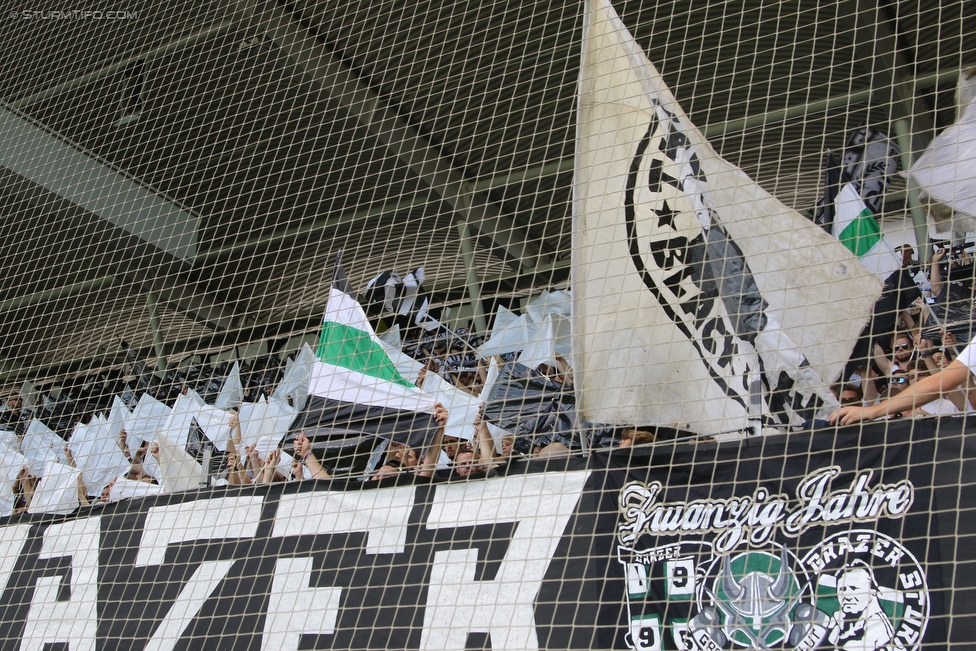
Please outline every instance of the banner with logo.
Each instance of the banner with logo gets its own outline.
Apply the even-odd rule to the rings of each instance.
[[[976,641],[972,597],[976,592],[976,527],[970,512],[976,504],[974,450],[962,435],[962,420],[944,419],[751,439],[734,444],[659,444],[649,451],[624,449],[587,458],[514,465],[504,477],[435,483],[404,478],[379,482],[305,482],[221,489],[129,500],[64,516],[18,516],[0,522],[0,649],[697,649],[908,649],[967,647]]]
[[[914,438],[910,422],[885,428],[746,440],[736,449],[708,446],[672,448],[666,458],[655,452],[647,468],[613,472],[620,512],[616,530],[616,557],[626,581],[627,623],[624,644],[633,649],[915,649],[944,644],[947,630],[946,606],[952,595],[945,588],[945,570],[951,566],[940,543],[946,533],[956,538],[947,520],[956,508],[949,503],[960,487],[939,487],[939,482],[958,482],[959,474],[945,478],[936,460],[939,447],[932,422],[917,423]]]

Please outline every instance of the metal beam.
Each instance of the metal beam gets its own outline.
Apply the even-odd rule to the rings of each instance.
[[[73,78],[39,92],[6,98],[9,104],[18,110],[27,110],[42,101],[63,94],[121,72],[135,64],[148,62],[195,45],[212,37],[227,32],[240,23],[236,20],[225,20],[219,23],[179,38],[164,45],[129,57],[81,76]]]
[[[167,361],[164,352],[164,340],[157,305],[157,297],[151,292],[146,294],[147,305],[150,316],[150,325],[152,332],[153,343],[156,355],[156,372],[164,374],[167,369]]]
[[[119,280],[115,275],[109,275],[56,288],[5,300],[0,303],[0,313],[11,311],[39,303],[51,301],[98,289],[115,284]]]
[[[120,228],[176,258],[192,261],[196,252],[197,236],[201,216],[155,187],[138,180],[90,150],[42,124],[21,111],[12,109],[0,102],[0,134],[5,144],[0,150],[0,165],[92,214]]]
[[[917,246],[918,260],[923,264],[927,263],[931,256],[931,250],[928,245],[929,233],[927,213],[920,199],[920,191],[914,177],[908,176],[906,182],[906,201],[913,225]],[[900,149],[903,169],[909,169],[913,163],[912,150],[911,129],[907,121],[902,119],[893,120],[893,126]]]
[[[901,152],[903,169],[908,170],[916,156],[916,152],[921,153],[934,133],[934,125],[927,114],[917,109],[917,86],[907,82],[909,68],[899,50],[896,33],[892,29],[882,7],[873,1],[869,3],[864,0],[849,0],[854,6],[858,31],[873,31],[872,38],[864,39],[855,36],[855,52],[868,50],[866,43],[871,43],[870,50],[864,57],[871,63],[872,83],[877,99],[885,106]],[[919,259],[924,264],[929,258],[927,215],[919,200],[919,192],[910,182],[907,193],[907,201],[914,228]]]
[[[213,297],[206,293],[197,293],[190,291],[192,283],[180,285],[168,277],[163,277],[162,282],[142,283],[143,288],[150,290],[157,295],[157,300],[173,311],[183,314],[213,330],[218,331],[231,329],[238,323],[239,317],[235,312],[215,302]]]
[[[540,246],[529,237],[528,231],[503,214],[492,204],[472,202],[469,186],[462,172],[426,138],[390,107],[340,59],[319,42],[314,27],[304,22],[301,16],[292,15],[273,0],[268,0],[254,12],[263,22],[259,26],[282,51],[291,64],[341,105],[454,210],[457,219],[466,222],[488,237],[525,267],[536,266],[540,253]]]
[[[315,234],[320,231],[347,226],[381,216],[424,206],[431,202],[425,190],[422,196],[419,194],[413,198],[372,208],[332,216],[263,236],[211,250],[196,256],[195,264],[208,264],[250,250],[269,246],[284,240]]]
[[[465,222],[460,221],[456,224],[460,239],[462,255],[466,271],[466,286],[469,300],[472,306],[473,316],[473,329],[475,333],[483,334],[487,333],[487,326],[481,296],[481,287],[474,257],[474,239],[471,235],[470,230]]]

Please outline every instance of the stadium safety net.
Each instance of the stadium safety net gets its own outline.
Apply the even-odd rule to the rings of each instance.
[[[788,649],[907,650],[967,648],[976,642],[976,453],[967,436],[976,386],[976,4],[963,2],[634,0],[436,2],[251,0],[65,3],[13,0],[0,11],[0,215],[7,241],[0,263],[0,650],[182,649]]]

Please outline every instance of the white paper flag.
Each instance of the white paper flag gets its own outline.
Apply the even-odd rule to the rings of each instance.
[[[256,442],[256,449],[261,459],[266,460],[268,453],[278,447],[281,439],[275,435],[273,436],[263,436]],[[280,458],[275,470],[286,478],[290,475],[292,456],[282,450],[280,453]]]
[[[128,408],[119,396],[113,396],[112,406],[108,418],[108,422],[110,433],[113,436],[120,439],[121,433],[125,428],[126,421],[129,418],[130,412]],[[131,449],[130,452],[135,453]]]
[[[3,448],[0,452],[0,518],[12,515],[15,504],[15,495],[13,491],[14,485],[22,468],[27,465],[27,460],[22,454]]]
[[[292,403],[297,410],[303,409],[308,398],[308,390],[316,356],[308,344],[304,344],[296,359],[287,365],[284,375],[272,394],[273,398],[286,402],[290,396]]]
[[[253,445],[263,436],[277,436],[279,442],[287,433],[288,429],[295,416],[295,409],[278,400],[266,401],[263,396],[255,403],[243,403],[240,408],[239,417],[241,425],[241,432],[242,442],[245,446]]]
[[[201,480],[204,479],[202,466],[198,463],[181,447],[171,440],[162,432],[157,432],[156,440],[159,444],[159,466],[164,492],[170,493],[198,489],[201,484]]]
[[[201,406],[205,404],[196,392],[178,396],[164,425],[160,430],[166,434],[167,438],[180,447],[185,449],[188,439],[190,430],[193,425],[193,421],[199,412]]]
[[[114,479],[130,470],[131,465],[122,452],[118,439],[112,438],[107,423],[95,418],[87,427],[81,423],[77,424],[69,442],[69,446],[75,465],[82,473],[82,477],[88,495],[99,495],[102,489]]]
[[[123,477],[119,477],[116,481],[111,490],[110,497],[110,501],[114,502],[125,499],[152,496],[162,494],[164,488],[160,485],[141,481],[127,479]]]
[[[552,365],[556,364],[555,338],[553,324],[551,315],[546,315],[534,333],[533,339],[524,344],[517,362],[533,370],[542,364]]]
[[[147,453],[143,459],[142,464],[142,469],[143,475],[151,477],[160,485],[162,484],[163,476],[159,463],[151,453]]]
[[[240,404],[243,397],[243,389],[239,374],[239,363],[235,361],[216,399],[215,404],[217,408],[225,410],[237,407]]]
[[[67,442],[37,419],[32,419],[29,424],[21,443],[22,452],[29,462],[32,475],[39,477],[43,476],[48,463],[64,463],[66,460],[64,452]]]
[[[530,322],[527,315],[518,316],[513,319],[507,317],[512,314],[500,306],[490,337],[476,350],[480,356],[485,357],[520,351],[528,344],[535,339],[539,324]],[[508,313],[500,325],[498,320],[503,313]]]
[[[59,463],[51,463],[46,469],[43,477],[35,490],[27,511],[32,514],[44,513],[49,514],[69,514],[79,507],[79,489],[78,480],[82,472],[70,466]]]
[[[22,452],[20,440],[15,432],[10,430],[0,430],[0,451],[7,451],[19,454]]]
[[[450,436],[470,441],[474,435],[474,427],[481,403],[480,399],[456,388],[448,382],[433,373],[428,373],[424,379],[422,390],[432,396],[448,410],[448,419],[444,432],[445,436]]]
[[[207,438],[212,441],[216,449],[222,452],[227,449],[227,443],[231,438],[231,419],[234,415],[233,412],[222,410],[204,403],[199,408],[196,415],[197,422]]]
[[[126,444],[131,455],[135,455],[137,451],[143,442],[152,442],[156,431],[164,429],[171,413],[171,408],[147,394],[143,394],[134,409],[125,420]]]

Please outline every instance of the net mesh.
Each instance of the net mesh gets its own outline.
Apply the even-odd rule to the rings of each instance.
[[[481,2],[168,2],[72,7],[18,0],[0,11],[0,219],[7,234],[0,275],[0,648],[402,648],[861,649],[966,647],[976,636],[971,611],[967,413],[976,407],[968,343],[974,339],[976,4],[960,2]]]

